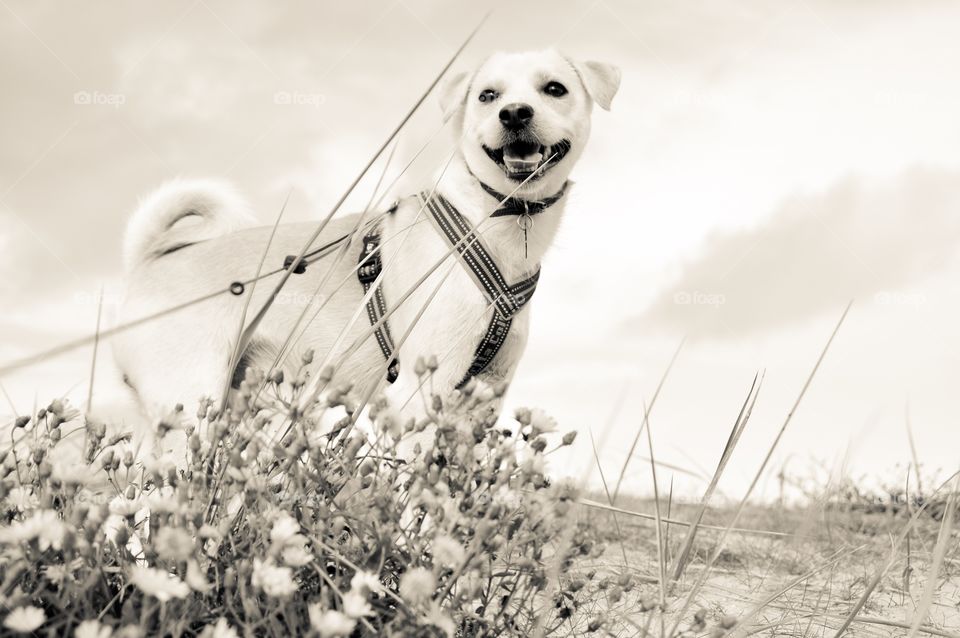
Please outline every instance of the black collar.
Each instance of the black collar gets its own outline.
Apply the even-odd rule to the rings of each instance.
[[[553,195],[541,200],[527,200],[502,194],[478,179],[479,184],[485,192],[493,197],[500,203],[500,207],[492,213],[490,217],[495,217],[511,215],[536,215],[550,207],[563,197],[569,182],[564,182],[559,191]]]

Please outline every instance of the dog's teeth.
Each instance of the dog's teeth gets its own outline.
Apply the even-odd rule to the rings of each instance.
[[[509,171],[514,172],[529,172],[535,170],[539,165],[543,158],[542,153],[535,153],[520,157],[504,155],[504,163]]]

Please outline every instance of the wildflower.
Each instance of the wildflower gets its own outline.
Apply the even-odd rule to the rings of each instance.
[[[428,613],[424,616],[423,620],[426,624],[434,626],[440,629],[448,638],[452,638],[455,634],[456,630],[455,626],[451,618],[445,614],[437,603],[433,603]]]
[[[465,558],[465,553],[461,544],[450,536],[443,534],[436,537],[433,542],[432,548],[434,560],[442,565],[450,567],[459,566]]]
[[[190,560],[187,564],[186,582],[192,589],[201,593],[205,593],[209,591],[212,586],[207,580],[205,575],[196,560]]]
[[[194,542],[190,535],[185,531],[179,528],[167,526],[158,530],[153,540],[154,548],[159,556],[164,559],[174,561],[182,561],[186,560],[192,556],[194,548]]]
[[[45,577],[51,582],[59,586],[63,584],[72,574],[72,572],[66,565],[58,564],[46,566],[44,572]]]
[[[294,581],[292,571],[289,567],[278,567],[271,561],[262,561],[254,559],[253,575],[251,581],[253,585],[262,589],[266,594],[276,597],[284,597],[289,596],[296,592],[298,587]]]
[[[229,624],[225,618],[220,617],[215,625],[207,625],[200,634],[200,638],[238,638],[238,633]]]
[[[533,436],[555,432],[557,429],[557,422],[545,412],[538,408],[530,409],[529,420]]]
[[[11,507],[23,512],[36,507],[39,503],[38,499],[33,493],[31,488],[17,485],[10,490],[7,495],[7,501]]]
[[[151,490],[141,499],[143,508],[139,512],[147,513],[151,512],[158,513],[178,513],[183,509],[177,498],[177,493],[174,487],[168,485]]]
[[[342,597],[343,608],[343,612],[348,616],[352,618],[359,618],[365,616],[371,615],[373,611],[364,594],[355,590],[351,590]]]
[[[306,549],[307,539],[303,536],[298,534],[282,549],[281,554],[282,561],[287,565],[294,567],[301,567],[310,563],[313,559],[313,555]]]
[[[356,620],[339,611],[331,610],[323,611],[319,603],[309,605],[308,610],[311,626],[324,638],[342,636],[349,636],[352,632],[356,625]]]
[[[111,513],[122,517],[131,516],[135,515],[143,507],[138,499],[129,499],[122,495],[118,495],[111,500],[109,504],[109,509]]]
[[[544,461],[542,455],[534,455],[524,460],[522,467],[523,471],[529,474],[544,474]]]
[[[376,574],[360,570],[355,573],[351,581],[351,589],[366,593],[369,592],[380,593],[385,589]]]
[[[156,598],[161,602],[166,602],[174,598],[185,598],[190,592],[189,586],[172,574],[162,570],[138,566],[133,566],[131,570],[129,580],[143,592]]]
[[[51,547],[57,550],[62,549],[63,541],[68,529],[56,512],[49,510],[35,511],[29,519],[11,524],[8,528],[0,529],[0,543],[18,544],[36,540],[40,549],[45,550]]]
[[[394,439],[398,439],[402,436],[403,420],[401,414],[395,408],[387,408],[377,412],[375,420],[376,424],[380,430],[389,435]]]
[[[102,624],[94,619],[82,621],[74,631],[74,638],[110,638],[112,631],[112,627]]]
[[[577,431],[574,430],[567,433],[563,436],[562,441],[562,446],[567,446],[572,445],[577,435]]]
[[[62,463],[58,463],[54,466],[53,477],[66,485],[83,486],[90,482],[95,471],[93,467],[82,463],[72,464]]]
[[[32,606],[24,606],[13,610],[9,613],[4,621],[4,626],[9,629],[17,633],[25,634],[34,632],[37,629],[45,622],[46,618],[43,610]]]
[[[399,588],[399,592],[402,598],[412,605],[416,606],[429,600],[434,594],[436,587],[436,581],[432,572],[422,567],[417,567],[406,572],[400,580]]]
[[[300,525],[293,517],[286,513],[279,516],[273,525],[270,534],[271,541],[278,545],[282,545],[300,533]]]

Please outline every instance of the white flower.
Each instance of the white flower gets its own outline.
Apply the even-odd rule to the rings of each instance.
[[[41,510],[33,513],[30,517],[23,521],[16,522],[5,528],[0,528],[0,543],[18,544],[28,542],[36,539],[40,549],[45,550],[51,547],[57,550],[61,549],[64,537],[68,531],[67,527],[56,512],[49,510]]]
[[[4,626],[9,629],[17,633],[32,633],[44,623],[46,619],[43,610],[32,606],[26,606],[17,608],[9,613],[4,621]]]
[[[518,508],[521,501],[518,492],[506,485],[501,485],[499,489],[493,494],[493,503],[494,503],[510,510]]]
[[[556,421],[541,409],[535,408],[530,411],[530,424],[532,429],[532,433],[534,437],[538,434],[542,434],[551,433],[557,431],[557,425]]]
[[[436,587],[436,581],[432,572],[422,567],[417,567],[408,571],[402,576],[399,586],[399,592],[402,598],[412,605],[416,606],[430,599],[434,594]]]
[[[365,595],[355,590],[351,590],[342,597],[343,608],[343,613],[352,618],[359,618],[365,616],[371,615],[373,611]]]
[[[174,487],[170,485],[165,486],[154,489],[143,497],[143,508],[147,514],[151,511],[157,513],[179,513],[184,509],[177,498],[176,491]]]
[[[231,627],[225,618],[220,617],[215,625],[207,625],[200,634],[200,638],[239,638],[237,631]]]
[[[531,474],[543,474],[545,469],[544,464],[543,456],[539,454],[527,458],[521,465],[521,469],[525,472]]]
[[[282,545],[300,533],[300,525],[293,517],[286,513],[283,513],[277,518],[272,527],[270,534],[271,541],[278,545]]]
[[[94,619],[82,621],[74,630],[74,638],[109,638],[112,633],[112,627],[104,625]]]
[[[403,431],[403,420],[399,411],[391,407],[387,407],[378,411],[375,418],[375,422],[379,429],[390,436],[395,439],[401,438]]]
[[[58,480],[65,484],[72,484],[82,486],[92,481],[97,470],[95,470],[92,466],[78,463],[76,464],[59,463],[54,465],[52,476]]]
[[[313,556],[306,548],[307,539],[298,534],[292,542],[288,542],[281,552],[282,561],[287,565],[293,567],[301,567],[307,565],[313,560]]]
[[[11,489],[7,495],[7,500],[10,506],[22,512],[35,507],[40,503],[29,487],[18,486]]]
[[[163,454],[145,459],[142,463],[144,472],[149,475],[156,473],[165,476],[172,470],[176,470],[177,466],[176,460],[172,452],[165,452]]]
[[[72,577],[73,572],[67,565],[57,564],[46,566],[43,570],[44,576],[51,582],[59,586],[68,580],[67,579]]]
[[[432,546],[433,555],[435,562],[448,567],[455,567],[460,565],[465,559],[465,552],[461,544],[451,537],[445,534],[440,534],[434,540]]]
[[[175,598],[185,598],[190,592],[189,586],[174,575],[162,570],[138,566],[133,566],[131,570],[129,580],[146,594],[153,596],[163,603]]]
[[[443,612],[438,604],[434,601],[428,613],[424,616],[423,620],[428,624],[439,628],[447,637],[452,638],[455,634],[455,626],[451,618]]]
[[[211,589],[212,585],[208,582],[205,574],[201,569],[196,560],[190,560],[187,564],[187,571],[185,579],[186,583],[193,589],[198,592],[205,593]]]
[[[347,636],[351,634],[356,625],[356,620],[338,611],[332,610],[323,610],[319,603],[309,605],[308,610],[311,626],[324,638],[332,637]]]
[[[278,567],[271,561],[261,561],[255,558],[251,581],[253,585],[262,589],[266,594],[276,597],[284,597],[289,596],[296,592],[298,588],[293,579],[292,570],[288,567]]]
[[[351,581],[351,589],[363,592],[364,593],[369,592],[380,593],[384,591],[384,587],[376,574],[360,570],[355,573]]]
[[[165,526],[156,532],[153,538],[153,546],[159,556],[164,559],[174,561],[184,561],[191,557],[195,548],[195,544],[193,538],[185,530],[178,528],[169,526]]]

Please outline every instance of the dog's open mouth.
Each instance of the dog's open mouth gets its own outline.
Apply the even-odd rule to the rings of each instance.
[[[562,140],[550,146],[545,146],[534,141],[519,140],[509,143],[497,149],[492,149],[484,145],[484,150],[491,159],[503,169],[508,178],[519,181],[525,180],[533,175],[532,179],[537,179],[553,166],[560,162],[570,149],[572,144],[567,140]]]

